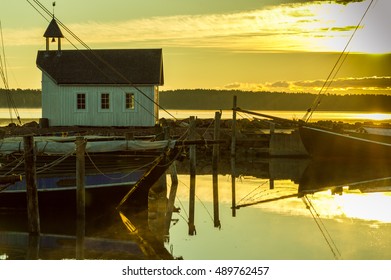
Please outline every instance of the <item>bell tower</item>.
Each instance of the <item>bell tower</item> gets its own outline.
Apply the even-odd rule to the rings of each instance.
[[[53,18],[49,24],[43,36],[44,37],[46,38],[46,51],[49,51],[50,40],[52,41],[50,42],[55,42],[57,38],[58,44],[58,52],[61,52],[61,38],[65,38],[64,37],[60,29],[54,16],[53,14]]]

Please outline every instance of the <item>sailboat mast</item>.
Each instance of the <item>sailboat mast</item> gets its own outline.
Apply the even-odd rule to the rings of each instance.
[[[346,44],[344,48],[340,54],[337,60],[325,81],[316,98],[311,107],[307,111],[303,117],[301,121],[308,122],[311,118],[313,113],[317,109],[321,102],[322,97],[322,93],[326,92],[331,85],[339,71],[345,61],[346,57],[349,53],[347,49],[351,42],[357,31],[361,25],[365,17],[374,1],[375,0],[371,0],[368,6],[365,11]]]

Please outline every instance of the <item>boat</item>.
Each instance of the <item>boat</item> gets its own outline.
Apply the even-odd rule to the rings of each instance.
[[[354,159],[314,159],[309,162],[299,181],[298,196],[301,197],[305,195],[323,191],[330,190],[332,194],[342,194],[344,190],[357,191],[361,193],[380,192],[391,192],[391,167],[391,159],[387,161],[382,159],[378,160],[366,161]]]
[[[164,174],[171,162],[176,159],[181,149],[175,146],[175,141],[163,141],[118,140],[114,141],[87,141],[85,163],[85,183],[86,207],[91,209],[103,207],[116,207],[131,190],[132,197],[131,204],[138,207],[142,207],[146,205],[149,190],[156,181]],[[76,211],[76,171],[75,144],[67,141],[62,142],[53,140],[35,141],[36,151],[37,188],[40,211]],[[0,142],[0,149],[3,153],[0,162],[0,209],[27,209],[26,184],[24,173],[23,154],[19,147],[21,142],[7,140],[6,142]]]
[[[37,235],[30,234],[27,228],[27,214],[13,211],[0,215],[0,259],[15,260],[31,260],[35,259],[48,260],[74,259],[113,260],[119,259],[150,260],[171,260],[175,258],[165,248],[163,239],[160,233],[150,226],[148,219],[150,210],[127,209],[123,211],[103,209],[86,216],[83,232],[79,232],[77,219],[68,213],[61,214],[45,212],[40,215],[41,232]]]
[[[348,133],[334,132],[330,130],[315,127],[308,125],[300,125],[299,129],[301,140],[309,155],[314,158],[351,158],[367,160],[370,159],[385,159],[391,157],[391,143],[389,142],[389,136],[380,137],[376,134],[377,138],[370,138],[370,135],[364,134],[362,136],[356,133],[354,137]]]
[[[391,134],[389,129],[383,129],[379,135],[379,129],[364,129],[364,133],[353,133],[334,131],[314,126],[308,123],[313,113],[318,108],[322,98],[326,93],[344,62],[349,53],[347,50],[356,32],[360,27],[365,16],[373,3],[371,0],[364,13],[350,37],[325,81],[311,107],[307,111],[305,115],[299,124],[299,130],[302,141],[308,153],[314,158],[350,158],[366,160],[381,159],[388,159],[391,155]]]

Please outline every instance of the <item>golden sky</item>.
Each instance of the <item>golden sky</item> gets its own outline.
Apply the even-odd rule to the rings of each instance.
[[[82,0],[57,0],[55,10],[56,17],[93,49],[140,48],[162,48],[164,57],[165,85],[160,89],[201,88],[259,90],[317,93],[333,67],[371,1],[346,1],[254,0],[196,0],[192,1],[174,0],[161,1],[157,0]],[[330,93],[391,93],[391,34],[388,29],[391,24],[391,0],[373,0],[369,10],[347,49],[349,53],[328,91]],[[47,26],[49,17],[43,18],[33,7],[37,7],[35,0],[17,0],[4,2],[0,11],[10,88],[40,88],[40,72],[36,67],[35,60],[37,51],[45,48],[45,42],[42,36]],[[52,12],[52,0],[39,0]],[[70,44],[64,41],[63,49],[75,49]],[[73,38],[63,30],[64,35],[74,43]]]

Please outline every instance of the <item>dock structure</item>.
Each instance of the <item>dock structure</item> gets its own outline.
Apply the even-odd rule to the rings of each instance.
[[[236,96],[234,96],[233,105],[232,135],[231,146],[231,157],[235,157],[240,150],[247,156],[251,154],[256,155],[270,157],[307,157],[308,153],[305,148],[302,142],[299,134],[297,130],[298,125],[298,121],[291,120],[256,112],[242,109],[237,106],[237,101]],[[239,112],[259,117],[266,118],[269,125],[269,132],[266,133],[256,129],[247,129],[241,133],[238,133],[236,115]],[[276,123],[286,124],[290,127],[297,127],[289,129],[285,132],[276,132]]]

